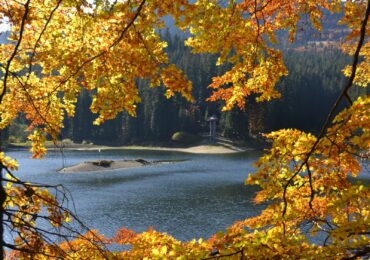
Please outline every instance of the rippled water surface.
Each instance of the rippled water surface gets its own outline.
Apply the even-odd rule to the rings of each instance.
[[[126,150],[109,150],[100,152],[94,151],[64,151],[64,162],[66,167],[86,160],[103,159],[122,159],[143,158],[147,160],[187,160],[182,162],[149,166],[137,168],[88,173],[61,174],[56,171],[63,166],[63,158],[59,152],[50,151],[46,159],[42,160],[30,159],[30,154],[25,151],[12,151],[7,154],[17,159],[21,167],[17,174],[24,180],[52,184],[62,184],[71,191],[79,218],[91,228],[97,229],[102,233],[108,236],[113,235],[115,230],[123,226],[138,231],[144,231],[150,226],[157,230],[166,232],[178,239],[185,240],[201,237],[207,238],[218,230],[222,230],[237,220],[256,215],[261,209],[250,202],[256,191],[255,187],[247,186],[243,184],[248,172],[253,171],[251,163],[258,158],[258,153],[254,151],[236,154],[205,155],[158,151]]]

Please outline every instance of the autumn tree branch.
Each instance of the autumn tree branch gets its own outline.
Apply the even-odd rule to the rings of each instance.
[[[2,90],[0,94],[0,104],[1,104],[7,90],[7,80],[9,76],[10,66],[17,53],[22,40],[26,21],[28,16],[29,10],[30,0],[27,0],[24,6],[25,11],[22,17],[18,40],[13,51],[13,52],[7,61],[3,81],[3,86]],[[4,238],[4,227],[3,223],[4,219],[4,213],[5,211],[4,206],[7,196],[7,194],[3,185],[2,176],[3,178],[3,171],[4,167],[1,163],[0,168],[0,248],[0,259],[4,259],[4,247],[3,249],[5,243]],[[0,132],[0,139],[1,137],[1,130]],[[0,145],[1,147],[1,142]]]
[[[339,106],[343,99],[348,96],[348,91],[353,85],[356,74],[361,49],[364,43],[366,32],[366,28],[370,13],[370,0],[368,0],[364,19],[362,23],[361,22],[360,38],[355,51],[353,59],[351,73],[349,79],[347,83],[343,88],[340,94],[335,102],[332,107],[327,117],[317,138],[315,142],[309,151],[304,161],[303,161],[298,169],[292,176],[284,186],[283,192],[283,196],[284,206],[282,215],[285,216],[287,209],[288,204],[287,199],[287,189],[291,184],[293,180],[302,170],[304,166],[308,163],[309,159],[312,155],[320,142],[325,136],[327,130],[336,113]],[[351,103],[350,99],[349,101],[350,105]],[[311,195],[313,192],[311,190]]]
[[[29,10],[29,5],[31,0],[27,0],[27,1],[24,6],[25,10],[22,19],[19,33],[19,37],[13,52],[8,60],[6,65],[5,72],[3,80],[3,88],[1,93],[0,94],[0,103],[1,105],[2,101],[7,89],[7,80],[9,75],[9,71],[11,63],[15,57],[17,53],[22,40],[25,27],[26,20],[28,16]]]
[[[81,239],[85,241],[99,252],[102,258],[107,258],[106,253],[105,242],[103,241],[93,233],[93,238],[87,238],[82,232],[90,232],[90,229],[81,222],[75,213],[70,210],[69,202],[73,200],[69,191],[62,185],[46,185],[38,183],[27,183],[20,180],[5,166],[0,163],[0,169],[6,172],[11,178],[2,178],[1,181],[10,182],[18,187],[19,192],[24,193],[22,200],[28,200],[28,203],[19,204],[14,194],[10,193],[7,198],[14,206],[4,208],[2,222],[2,226],[7,228],[9,232],[17,235],[20,240],[14,244],[10,244],[4,241],[2,246],[29,256],[37,255],[42,255],[50,257],[56,257],[56,255],[51,255],[47,253],[41,248],[33,246],[32,238],[39,238],[56,252],[58,256],[67,256],[69,252],[60,247],[60,239],[69,245],[70,241],[74,239]],[[41,212],[28,211],[28,205],[34,204],[36,200],[39,200],[41,205],[46,205],[47,210]],[[60,216],[68,215],[74,221],[75,225],[70,225],[61,218],[57,217],[49,212],[50,209]],[[54,191],[54,195],[50,197],[38,193],[36,189],[46,189]],[[51,227],[44,224],[40,227],[35,224],[31,224],[30,217],[32,221],[41,220],[46,221]],[[81,232],[78,229],[75,224],[77,224]],[[70,245],[71,250],[74,248]],[[29,235],[27,237],[24,232]]]
[[[20,185],[27,191],[32,191],[32,188],[50,188],[55,189],[56,193],[62,193],[62,204],[66,198],[64,188],[60,191],[59,186],[55,186],[38,184],[27,184],[18,179],[2,164],[0,164],[0,179],[1,183],[0,192],[1,215],[0,222],[0,247],[1,245],[0,259],[4,259],[4,246],[11,249],[34,254],[43,253],[36,248],[30,248],[26,249],[22,246],[9,244],[4,241],[4,227],[7,227],[14,231],[15,224],[12,219],[17,218],[16,213],[23,213],[18,210],[14,211],[4,208],[5,202],[8,197],[2,182],[10,182],[16,185]],[[22,82],[18,75],[10,70],[11,64],[18,52],[23,38],[27,18],[29,14],[31,0],[28,0],[24,5],[24,11],[21,22],[18,40],[11,55],[5,64],[0,66],[4,67],[5,72],[3,80],[3,86],[0,95],[0,105],[7,91],[8,76],[12,75],[18,81],[25,93],[28,100],[43,121],[47,127],[53,128],[42,114],[34,103],[32,97],[28,94],[27,85]],[[31,225],[22,219],[16,220],[22,223],[24,228],[37,236],[42,237],[44,241],[50,244],[54,243],[47,236],[54,236],[62,238],[66,241],[70,238],[85,238],[83,234],[78,232],[73,228],[69,227],[62,222],[57,224],[59,225],[70,233],[76,235],[72,235],[67,236],[60,233],[51,232],[45,229]],[[59,0],[56,5],[52,10],[34,45],[30,55],[28,73],[28,79],[32,71],[33,61],[42,36],[45,32],[52,19],[54,13],[56,12],[63,0]],[[128,29],[132,26],[139,15],[146,1],[147,0],[143,0],[138,7],[134,16],[121,32],[115,41],[110,45],[109,50],[118,44],[123,38]],[[85,230],[90,231],[68,208],[61,206],[58,202],[44,201],[47,203],[52,203],[52,206],[57,208],[62,213],[64,212],[68,214]],[[66,79],[60,83],[59,87],[73,77],[77,75],[82,68],[87,64],[109,52],[106,50],[90,58],[81,64],[74,73],[73,73]],[[46,216],[37,214],[33,217],[51,221],[55,221]],[[18,235],[25,245],[30,246],[26,238],[21,236],[21,232],[17,231]],[[4,171],[12,176],[13,180],[3,177]],[[36,194],[32,194],[42,200],[46,199]],[[7,219],[3,218],[7,215]],[[104,255],[103,251],[100,252]]]
[[[31,55],[29,61],[29,68],[27,82],[29,78],[32,71],[32,69],[33,65],[32,65],[34,57],[35,57],[37,47],[38,47],[41,40],[42,35],[44,34],[55,12],[56,12],[60,5],[63,0],[59,0],[56,5],[50,13],[50,14],[44,26],[37,39],[30,55]]]
[[[356,253],[349,257],[342,258],[342,260],[347,260],[358,259],[365,256],[369,256],[370,252],[370,246],[368,246],[362,249],[357,251]]]
[[[105,50],[86,60],[79,66],[78,66],[76,70],[65,79],[60,82],[60,84],[51,92],[54,92],[67,82],[72,78],[76,76],[81,70],[84,67],[96,59],[108,53],[110,51],[106,50]],[[134,16],[121,32],[117,39],[110,45],[108,49],[110,50],[111,49],[121,42],[121,41],[128,30],[134,23],[138,17],[146,1],[147,0],[142,0],[136,11]]]
[[[203,258],[202,260],[217,259],[223,258],[225,257],[229,257],[241,254],[241,259],[244,259],[244,255],[243,250],[239,250],[237,251],[236,251],[232,253],[220,255],[215,255],[207,258]]]

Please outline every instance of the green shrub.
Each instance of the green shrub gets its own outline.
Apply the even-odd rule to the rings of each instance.
[[[176,142],[184,144],[192,144],[200,141],[201,139],[199,136],[191,134],[184,132],[177,132],[173,134],[171,139]]]

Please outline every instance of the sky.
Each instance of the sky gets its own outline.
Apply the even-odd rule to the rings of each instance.
[[[10,28],[8,24],[8,20],[9,19],[5,18],[1,20],[0,21],[0,32],[6,31],[10,30]]]

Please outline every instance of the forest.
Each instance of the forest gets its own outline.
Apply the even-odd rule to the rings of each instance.
[[[206,101],[212,91],[208,88],[212,78],[225,72],[226,66],[215,66],[217,56],[208,54],[192,54],[190,48],[185,46],[181,37],[177,34],[172,34],[168,30],[161,36],[168,44],[167,50],[170,61],[183,70],[193,84],[192,95],[196,101],[190,102],[178,95],[170,99],[165,98],[163,88],[149,88],[149,82],[141,79],[137,82],[142,102],[138,105],[135,118],[124,112],[99,126],[94,126],[93,122],[97,117],[90,111],[91,101],[91,95],[86,91],[82,91],[78,98],[75,117],[65,119],[60,139],[69,139],[76,143],[90,143],[110,145],[155,144],[170,144],[172,135],[177,132],[184,132],[195,135],[205,134],[210,130],[207,120],[212,114],[219,118],[217,133],[221,136],[233,139],[246,141],[261,136],[261,134],[284,128],[295,128],[310,132],[318,132],[345,79],[340,71],[350,59],[346,56],[335,46],[323,47],[309,46],[306,40],[301,40],[299,45],[288,45],[284,50],[284,61],[289,71],[289,75],[281,79],[277,86],[282,97],[272,102],[256,103],[250,97],[250,102],[243,108],[237,108],[221,113],[223,103]],[[21,116],[9,129],[8,138],[14,142],[26,142],[28,134],[25,130],[27,123]],[[324,38],[318,42],[328,40]]]

